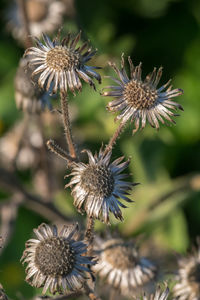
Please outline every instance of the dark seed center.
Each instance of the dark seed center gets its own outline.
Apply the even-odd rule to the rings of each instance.
[[[200,282],[200,264],[195,265],[193,268],[192,267],[189,273],[189,277],[188,275],[190,281],[193,282],[195,282],[199,284]]]
[[[50,238],[45,240],[39,243],[36,249],[35,256],[35,264],[42,274],[46,275],[55,276],[64,275],[69,274],[72,270],[74,266],[75,262],[75,256],[74,251],[70,245],[65,239],[57,237],[52,237]]]
[[[158,95],[156,89],[152,89],[149,85],[141,82],[139,82],[136,80],[131,80],[130,82],[125,85],[124,93],[124,97],[125,99],[129,104],[130,105],[138,109],[144,109],[144,108],[148,109],[152,107],[155,103],[157,99]]]
[[[78,66],[79,64],[79,57],[78,53],[76,53],[64,47],[60,46],[56,46],[56,47],[48,51],[46,59],[47,66],[57,71],[68,71]]]
[[[82,185],[85,190],[85,191],[98,196],[104,197],[108,197],[112,194],[114,187],[114,178],[112,173],[110,169],[103,166],[88,166],[88,168],[84,171],[82,175],[81,180]]]
[[[125,245],[121,243],[116,241],[116,242],[112,244],[105,248],[104,252],[105,258],[105,260],[109,263],[115,268],[122,270],[128,269],[131,267],[135,266],[137,263],[137,257],[133,254],[133,250],[131,246],[130,248],[130,245]]]

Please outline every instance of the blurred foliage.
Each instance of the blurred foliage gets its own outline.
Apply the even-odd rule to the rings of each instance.
[[[89,38],[93,46],[98,48],[98,53],[92,63],[105,68],[100,72],[102,76],[114,74],[106,64],[110,60],[120,64],[120,57],[122,52],[131,56],[135,64],[143,62],[143,74],[149,73],[153,67],[163,65],[164,71],[160,85],[172,77],[173,86],[184,89],[184,95],[177,99],[183,106],[185,111],[176,119],[177,125],[173,127],[163,127],[157,132],[148,125],[143,131],[138,133],[133,137],[130,123],[127,127],[113,152],[113,159],[118,155],[123,154],[132,157],[130,168],[134,181],[142,183],[133,190],[133,197],[134,203],[129,205],[129,209],[123,210],[124,222],[120,224],[113,219],[114,223],[125,236],[131,237],[141,234],[155,239],[161,248],[185,252],[189,245],[200,232],[200,219],[199,182],[195,185],[189,181],[189,188],[185,189],[191,174],[200,171],[200,119],[199,115],[200,111],[200,4],[198,0],[130,0],[126,1],[114,0],[88,1],[76,0],[76,18],[72,20],[65,19],[63,34],[69,30],[75,32],[81,29],[85,38]],[[99,92],[105,85],[109,83],[109,79],[103,78],[102,86],[97,86],[97,93],[84,84],[82,93],[77,94],[76,98],[70,94],[70,107],[73,119],[73,134],[78,144],[80,149],[89,148],[93,151],[98,150],[102,143],[106,144],[117,126],[114,122],[114,116],[106,111],[107,100],[100,96]],[[10,297],[15,299],[22,294],[25,298],[33,296],[37,291],[24,283],[24,269],[19,262],[24,248],[25,241],[31,237],[33,228],[38,226],[44,220],[34,212],[24,208],[20,208],[15,229],[12,239],[0,259],[0,280]],[[22,113],[18,112],[15,105],[13,81],[19,59],[23,54],[24,50],[11,36],[6,30],[4,19],[1,19],[0,67],[0,135],[4,136],[22,117]],[[73,207],[72,198],[69,192],[62,189],[55,195],[55,204],[61,211],[71,215],[78,215]],[[31,174],[22,171],[19,175],[21,179],[27,186],[31,187]],[[57,179],[62,187],[67,180],[63,179],[64,174],[60,174]],[[6,1],[2,1],[0,5],[4,14],[8,5]],[[96,230],[104,230],[106,226],[97,221]],[[0,197],[3,202],[9,197],[2,191]],[[165,199],[154,205],[163,195],[167,195]],[[47,135],[51,137],[51,129],[47,128]],[[59,126],[59,135],[63,138],[63,133]],[[53,102],[57,108],[58,100]],[[172,190],[179,190],[171,194]]]

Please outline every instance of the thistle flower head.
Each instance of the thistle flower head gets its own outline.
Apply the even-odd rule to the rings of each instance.
[[[6,295],[2,285],[1,284],[0,282],[0,300],[8,300],[8,299],[7,295]]]
[[[130,57],[128,59],[130,67],[130,79],[129,79],[124,66],[124,58],[122,54],[121,69],[118,69],[115,64],[110,64],[120,78],[118,79],[111,77],[111,79],[119,85],[105,87],[110,91],[103,92],[103,96],[110,96],[116,99],[108,103],[107,107],[109,111],[120,112],[116,119],[117,120],[121,119],[125,123],[130,119],[135,125],[134,134],[141,126],[142,130],[146,125],[147,119],[152,127],[159,129],[159,121],[164,124],[166,119],[170,123],[176,123],[171,117],[176,116],[175,111],[178,109],[183,110],[182,106],[171,99],[184,93],[179,89],[172,89],[169,81],[158,89],[157,86],[162,75],[162,66],[158,70],[154,68],[153,72],[146,76],[145,80],[141,79],[142,71],[141,62],[138,66],[134,66]]]
[[[29,62],[35,69],[32,75],[40,74],[38,81],[39,86],[48,90],[52,85],[53,93],[57,93],[58,87],[62,93],[67,93],[68,87],[74,94],[76,90],[81,90],[82,86],[80,78],[95,88],[95,84],[91,78],[95,77],[94,78],[101,82],[101,78],[99,74],[93,70],[97,67],[86,66],[88,65],[84,64],[91,59],[96,52],[89,48],[87,43],[85,43],[80,47],[76,48],[78,42],[79,42],[81,34],[79,33],[76,37],[72,38],[70,34],[60,42],[57,39],[52,42],[47,35],[43,34],[44,44],[42,44],[36,37],[35,39],[37,47],[32,47],[27,49],[24,56],[28,56]]]
[[[59,0],[27,0],[25,1],[27,16],[29,23],[30,34],[39,38],[42,34],[44,32],[48,34],[55,32],[62,24],[64,15],[66,10],[63,1]],[[11,32],[14,38],[18,39],[19,41],[23,42],[26,34],[21,15],[20,8],[16,0],[10,7],[7,13],[8,24],[6,25]]]
[[[177,298],[175,299],[186,300],[199,300],[200,298],[200,242],[198,239],[198,248],[194,250],[196,251],[192,254],[187,257],[180,257],[178,261],[178,266],[179,266],[177,278],[178,282],[175,285],[173,290],[175,298],[176,296]]]
[[[59,234],[56,226],[50,226],[42,223],[38,228],[34,230],[37,239],[31,239],[27,241],[25,250],[21,259],[23,263],[27,263],[26,272],[27,273],[26,280],[29,284],[38,288],[43,286],[43,294],[47,292],[48,288],[51,293],[66,291],[68,289],[73,290],[80,289],[86,277],[84,272],[90,272],[88,268],[84,265],[89,265],[93,264],[91,258],[83,255],[87,250],[86,246],[83,242],[74,240],[73,238],[76,233],[77,235],[78,225],[64,226]]]
[[[144,295],[142,298],[142,300],[167,300],[169,295],[169,289],[167,286],[163,292],[160,286],[158,286],[155,293],[150,295],[151,296]],[[141,300],[141,298],[139,299]]]
[[[119,197],[128,202],[132,202],[127,196],[129,192],[134,184],[123,180],[128,176],[125,174],[120,174],[129,164],[130,161],[122,162],[124,157],[121,157],[110,163],[111,152],[104,155],[102,150],[100,150],[98,156],[97,154],[93,156],[91,152],[87,150],[86,152],[88,156],[89,160],[88,164],[82,163],[74,163],[73,168],[71,173],[72,179],[65,187],[72,186],[72,194],[74,198],[74,204],[77,208],[79,212],[85,212],[91,217],[100,219],[106,223],[109,223],[109,211],[118,219],[123,220],[122,214],[119,206],[124,207],[127,207],[118,200]]]
[[[31,114],[34,113],[39,113],[44,110],[46,106],[50,109],[52,108],[50,102],[48,93],[44,91],[38,86],[37,82],[34,82],[31,77],[32,71],[30,67],[29,65],[28,67],[28,61],[26,58],[22,58],[19,63],[15,78],[15,99],[17,108]]]
[[[112,286],[119,289],[123,295],[130,295],[133,290],[145,284],[151,280],[155,275],[156,269],[154,265],[147,259],[143,257],[140,257],[136,249],[132,243],[123,241],[121,238],[112,238],[104,242],[102,239],[96,240],[96,244],[97,244],[95,253],[98,259],[97,263],[92,269],[98,273],[100,278],[104,279]]]

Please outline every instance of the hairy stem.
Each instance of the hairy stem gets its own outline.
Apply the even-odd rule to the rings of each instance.
[[[57,144],[56,144],[54,140],[51,139],[46,142],[48,143],[46,143],[49,150],[57,155],[68,162],[69,164],[73,162],[74,161],[76,160],[73,158],[64,150]]]
[[[94,233],[94,219],[95,218],[87,216],[89,217],[87,217],[87,222],[85,234],[85,238],[88,243],[88,255],[91,256],[93,251],[93,247]]]
[[[119,137],[123,130],[126,124],[122,121],[119,125],[118,127],[111,138],[109,142],[104,151],[104,155],[105,155],[110,151],[111,151],[116,142],[117,138],[119,138]]]
[[[66,93],[62,93],[62,92],[60,93],[61,99],[61,106],[63,121],[64,128],[66,139],[68,145],[69,151],[71,157],[76,159],[77,157],[75,148],[74,143],[72,137],[70,123],[69,116],[68,105],[68,101]]]

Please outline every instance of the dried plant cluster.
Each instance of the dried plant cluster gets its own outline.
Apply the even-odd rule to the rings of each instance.
[[[76,35],[67,34],[62,40],[57,35],[52,41],[46,33],[54,31],[61,25],[64,12],[63,1],[50,0],[47,6],[47,0],[28,0],[26,9],[29,15],[29,20],[25,29],[19,21],[20,17],[17,10],[16,17],[9,24],[15,37],[23,41],[25,36],[29,45],[20,61],[15,80],[15,96],[17,108],[23,111],[26,116],[40,114],[47,107],[52,110],[51,99],[55,93],[60,98],[59,114],[62,118],[67,147],[64,149],[52,139],[45,141],[49,150],[63,159],[66,163],[68,182],[64,187],[72,192],[74,208],[86,218],[86,225],[72,222],[61,227],[44,223],[34,230],[35,237],[28,240],[21,260],[26,266],[26,282],[36,288],[42,288],[42,294],[63,294],[68,299],[84,295],[93,300],[101,298],[98,288],[99,281],[105,282],[111,291],[117,291],[118,296],[127,297],[131,299],[158,300],[172,299],[170,295],[180,300],[200,300],[200,252],[199,247],[195,253],[187,258],[180,258],[178,262],[179,267],[174,287],[170,290],[166,283],[164,288],[155,286],[159,278],[159,266],[149,258],[142,255],[135,242],[126,240],[118,234],[117,236],[101,237],[95,232],[95,223],[97,219],[106,226],[123,221],[123,209],[133,204],[132,191],[137,184],[133,182],[128,170],[130,159],[124,156],[114,157],[113,148],[120,137],[123,130],[130,122],[135,124],[131,127],[133,135],[146,127],[148,122],[154,129],[159,129],[161,123],[165,125],[175,124],[174,118],[179,110],[183,110],[182,106],[173,99],[183,94],[182,90],[178,88],[173,89],[170,80],[163,85],[158,86],[162,75],[162,68],[155,69],[143,79],[142,72],[142,64],[134,66],[132,59],[128,57],[129,69],[126,70],[124,53],[121,57],[121,67],[109,62],[109,66],[114,70],[117,76],[109,77],[115,83],[102,88],[100,94],[112,99],[107,105],[108,111],[118,113],[114,121],[120,121],[116,130],[106,145],[92,153],[90,149],[81,149],[75,144],[72,133],[73,126],[69,116],[68,99],[77,92],[81,93],[85,83],[92,87],[91,93],[97,92],[96,83],[101,84],[100,66],[91,66],[90,61],[98,51],[93,50],[89,43],[81,41],[81,32]],[[36,136],[33,142],[41,149],[44,145],[44,141]],[[2,287],[0,284],[0,299],[8,299]],[[35,36],[31,38],[25,35],[29,32]],[[84,161],[84,153],[87,153],[88,160]],[[47,199],[50,194],[46,193]]]

